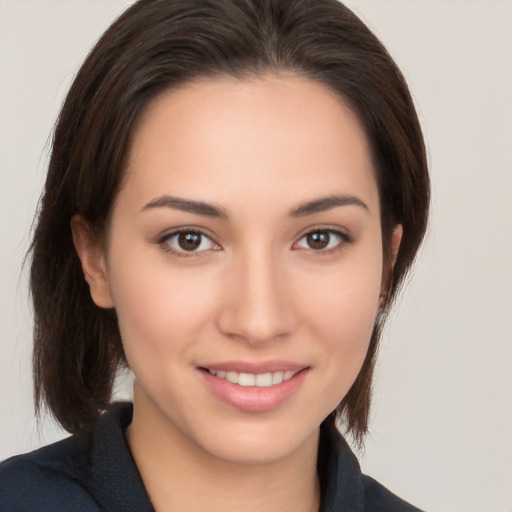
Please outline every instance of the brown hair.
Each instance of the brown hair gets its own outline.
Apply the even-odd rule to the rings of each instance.
[[[328,421],[343,417],[346,429],[360,442],[368,428],[372,375],[378,341],[385,315],[413,261],[426,229],[429,201],[429,180],[423,139],[414,106],[401,73],[381,43],[351,11],[335,0],[139,0],[117,19],[96,44],[79,71],[68,93],[55,128],[51,158],[32,245],[31,288],[35,313],[34,356],[35,401],[38,412],[43,402],[67,431],[75,432],[91,424],[109,403],[116,371],[125,361],[115,311],[98,308],[91,299],[72,240],[70,219],[79,212],[99,237],[104,233],[127,159],[133,125],[144,107],[161,92],[192,80],[229,75],[235,77],[256,76],[262,73],[289,71],[324,84],[348,102],[364,126],[373,157],[380,196],[386,284],[385,303],[375,325],[366,359],[353,386]],[[398,223],[403,224],[403,237],[393,269],[390,252],[392,228]]]

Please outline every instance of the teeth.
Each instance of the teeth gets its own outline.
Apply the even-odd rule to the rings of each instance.
[[[231,371],[224,371],[208,370],[210,374],[222,379],[224,379],[232,383],[245,387],[269,387],[273,385],[276,385],[288,380],[295,375],[296,372],[290,371],[279,371],[271,373],[255,374]]]
[[[280,371],[279,371],[272,374],[272,384],[277,384],[281,383],[284,379],[284,372]]]
[[[230,382],[237,384],[238,382],[238,374],[237,372],[229,371],[226,373],[225,379]]]
[[[243,373],[239,373],[238,376],[238,385],[243,386],[255,386],[256,384],[256,376],[253,374]]]
[[[267,373],[265,374],[258,374],[255,378],[255,385],[258,387],[268,387],[272,385],[272,381],[273,381],[272,377],[272,373]]]

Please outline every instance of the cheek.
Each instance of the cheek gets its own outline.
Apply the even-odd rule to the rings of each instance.
[[[215,286],[214,279],[204,279],[201,287],[197,286],[201,280],[187,272],[176,272],[168,265],[161,265],[161,254],[153,261],[147,257],[139,258],[133,254],[128,258],[124,259],[117,258],[117,264],[114,271],[109,276],[123,344],[128,362],[153,360],[157,363],[164,354],[187,350],[212,313],[211,309],[213,305],[211,288]]]
[[[342,372],[348,381],[353,381],[360,369],[367,351],[378,308],[378,302],[379,292],[373,286],[367,289],[335,290],[331,296],[332,300],[327,301],[323,304],[318,302],[317,312],[322,320],[315,324],[319,330],[319,338],[323,340],[326,353],[332,358],[332,366]]]
[[[322,375],[321,386],[318,396],[323,396],[325,401],[323,411],[324,415],[335,409],[350,390],[360,371],[366,356],[378,309],[380,282],[373,279],[363,283],[359,279],[354,286],[350,286],[350,280],[346,280],[344,285],[332,287],[330,298],[323,297],[316,302],[315,319],[311,324],[316,328],[315,338],[321,342],[321,348],[323,355],[317,368],[318,373]]]
[[[352,261],[347,266],[342,265],[323,274],[317,274],[315,285],[310,287],[304,295],[304,310],[311,337],[316,340],[323,356],[318,371],[325,376],[323,392],[328,403],[326,409],[331,410],[339,404],[354,382],[361,368],[367,352],[379,305],[382,264],[380,258],[374,258],[370,254],[367,259],[363,253],[357,259],[357,265]]]
[[[342,266],[336,271],[329,272],[324,275],[317,275],[315,281],[303,295],[308,304],[305,310],[310,312],[311,322],[320,329],[325,329],[332,333],[332,337],[336,338],[337,333],[342,335],[343,343],[359,345],[362,338],[369,338],[372,331],[379,304],[381,281],[381,264],[374,265],[352,265]]]

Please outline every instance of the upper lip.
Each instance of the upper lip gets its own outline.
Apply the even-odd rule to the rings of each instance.
[[[271,360],[269,361],[254,362],[252,361],[227,361],[215,363],[200,365],[197,367],[209,370],[220,371],[232,371],[240,373],[260,374],[271,373],[281,371],[290,371],[297,372],[309,367],[309,365],[279,360]]]

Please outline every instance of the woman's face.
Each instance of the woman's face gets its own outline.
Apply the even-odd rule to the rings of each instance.
[[[325,87],[299,77],[282,75],[240,80],[227,79],[200,82],[166,93],[152,102],[137,124],[125,179],[113,209],[105,257],[97,263],[102,272],[90,278],[92,295],[98,305],[116,309],[126,357],[135,376],[135,404],[158,428],[215,457],[238,462],[260,462],[280,459],[315,439],[321,422],[335,408],[350,388],[363,364],[379,303],[383,264],[378,191],[365,134],[350,109]]]

